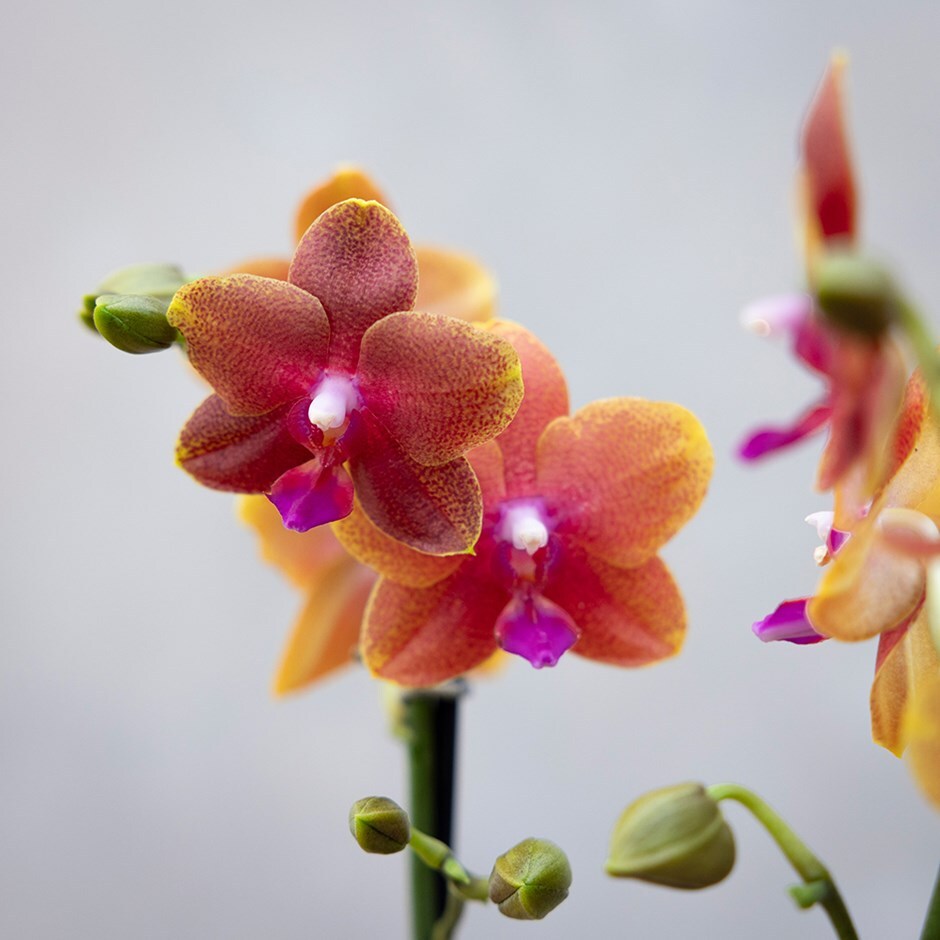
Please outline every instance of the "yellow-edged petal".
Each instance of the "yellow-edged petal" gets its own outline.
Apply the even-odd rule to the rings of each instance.
[[[703,427],[692,413],[678,405],[633,398],[602,400],[583,408],[570,418],[560,417],[551,423],[538,441],[538,490],[561,509],[560,529],[594,555],[617,567],[635,567],[648,559],[691,518],[703,500],[715,460]]]
[[[916,693],[911,706],[905,714],[904,731],[908,746],[907,755],[911,770],[923,793],[934,806],[940,809],[940,675],[935,673],[926,680]]]

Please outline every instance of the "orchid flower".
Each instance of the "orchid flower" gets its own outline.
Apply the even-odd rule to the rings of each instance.
[[[446,314],[469,322],[485,321],[495,314],[496,284],[485,268],[465,254],[435,246],[416,244],[414,248],[418,266],[419,278],[415,309],[432,313]],[[299,204],[295,219],[295,243],[299,243],[306,231],[320,215],[334,205],[351,198],[378,202],[390,209],[392,205],[378,185],[362,170],[353,166],[341,166],[327,179],[310,190]],[[227,273],[247,273],[284,280],[288,279],[290,259],[274,256],[251,258],[231,267]]]
[[[696,512],[707,487],[713,463],[711,449],[698,419],[677,405],[625,398],[595,402],[569,418],[567,388],[558,364],[532,334],[514,324],[495,320],[490,331],[511,341],[521,358],[527,394],[515,419],[496,440],[478,448],[469,455],[484,492],[484,528],[473,556],[441,558],[415,552],[376,529],[358,510],[333,527],[348,551],[381,573],[368,605],[361,643],[364,660],[375,675],[409,686],[430,685],[469,671],[499,648],[522,656],[537,667],[554,665],[568,648],[586,657],[623,666],[643,665],[676,653],[685,635],[685,612],[679,590],[656,551]]]
[[[923,739],[924,760],[936,767],[940,712],[934,713],[931,726],[921,700],[935,702],[935,694],[930,691],[940,673],[940,657],[932,631],[928,587],[931,580],[940,587],[940,475],[940,426],[930,408],[927,391],[919,372],[909,382],[890,454],[888,476],[866,515],[849,534],[835,530],[826,537],[828,549],[817,559],[828,565],[815,597],[787,602],[754,627],[760,639],[814,642],[830,637],[850,641],[880,637],[870,701],[873,739],[900,756],[912,738],[906,728],[913,720],[919,740]],[[920,709],[918,720],[908,718],[915,706]]]
[[[169,307],[168,321],[183,332],[192,364],[215,390],[183,428],[177,452],[178,462],[204,485],[239,492],[264,492],[278,508],[286,526],[302,531],[341,518],[352,510],[354,490],[364,511],[383,532],[420,550],[441,555],[471,551],[481,527],[480,491],[464,453],[502,431],[514,414],[522,393],[518,358],[508,343],[449,317],[411,311],[417,288],[417,264],[408,237],[393,214],[379,203],[350,199],[327,210],[306,230],[292,261],[287,282],[246,274],[205,278],[182,287]]]
[[[763,427],[752,433],[738,449],[743,460],[758,459],[827,428],[830,434],[818,468],[817,485],[821,491],[839,487],[836,511],[838,523],[847,526],[881,483],[885,469],[883,443],[887,440],[901,400],[906,373],[901,353],[883,329],[863,333],[836,325],[823,315],[817,294],[820,263],[830,254],[853,249],[858,233],[855,174],[849,151],[842,97],[843,57],[835,56],[804,122],[800,145],[799,191],[809,293],[761,301],[744,310],[744,324],[762,335],[788,336],[796,358],[826,381],[826,394],[788,425]]]

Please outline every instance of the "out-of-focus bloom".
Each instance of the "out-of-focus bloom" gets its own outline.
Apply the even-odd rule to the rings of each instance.
[[[443,554],[470,551],[481,529],[479,490],[464,452],[496,435],[511,419],[522,396],[518,358],[508,343],[449,317],[411,311],[417,286],[417,266],[408,238],[395,217],[379,203],[352,199],[331,207],[310,226],[297,249],[286,282],[245,274],[200,279],[180,289],[171,305],[167,320],[184,334],[191,362],[216,391],[196,412],[180,434],[179,463],[206,486],[242,492],[264,492],[278,508],[287,527],[301,531],[341,518],[352,510],[354,487],[364,511],[386,533],[422,551]]]
[[[907,756],[912,772],[925,795],[935,807],[940,808],[940,676],[935,674],[925,681],[905,713],[904,736],[907,743]]]
[[[851,641],[880,636],[871,694],[872,733],[876,742],[900,755],[908,744],[906,716],[920,699],[933,700],[928,692],[940,671],[940,658],[931,628],[927,598],[929,569],[940,562],[940,472],[940,427],[930,408],[928,394],[919,373],[910,380],[889,457],[888,477],[867,514],[847,536],[840,532],[820,560],[829,563],[815,597],[787,602],[754,628],[760,638],[810,642],[830,637]],[[929,727],[922,718],[916,728]],[[940,710],[933,719],[940,723]]]
[[[746,309],[744,323],[761,334],[789,336],[795,357],[826,381],[826,394],[788,425],[763,427],[750,435],[739,448],[740,457],[752,461],[829,427],[829,437],[819,465],[817,484],[822,491],[839,486],[836,513],[838,523],[846,527],[881,484],[885,470],[884,450],[901,398],[906,374],[903,358],[881,323],[875,323],[871,298],[856,291],[853,283],[846,284],[842,296],[830,297],[831,278],[826,279],[825,297],[820,294],[820,275],[833,269],[833,259],[854,249],[858,231],[855,174],[850,156],[842,103],[843,57],[835,56],[811,106],[802,130],[799,196],[809,293],[763,301]],[[823,299],[839,310],[839,324],[824,314]],[[873,279],[857,264],[851,268],[869,286]],[[854,309],[860,321],[848,327]]]
[[[444,314],[471,322],[486,321],[494,316],[496,301],[496,284],[486,269],[465,254],[434,246],[415,244],[414,249],[418,265],[419,277],[415,309],[427,312]],[[377,201],[390,209],[394,208],[377,184],[362,170],[353,166],[340,166],[330,177],[313,188],[301,201],[295,217],[295,242],[299,242],[312,223],[333,205],[351,198]],[[228,273],[247,273],[287,280],[291,259],[274,256],[252,258],[233,266]]]
[[[696,512],[707,487],[714,459],[698,419],[677,405],[626,398],[596,402],[568,418],[567,386],[555,360],[531,334],[515,324],[494,321],[491,331],[512,341],[522,361],[526,395],[516,418],[497,440],[474,450],[469,456],[483,488],[485,512],[483,533],[472,557],[433,557],[417,553],[383,535],[357,510],[334,528],[349,551],[383,575],[370,598],[362,639],[363,658],[374,674],[410,686],[430,685],[469,671],[500,647],[528,659],[536,667],[554,664],[568,648],[589,658],[629,667],[649,663],[676,653],[685,633],[685,614],[681,595],[656,551]]]

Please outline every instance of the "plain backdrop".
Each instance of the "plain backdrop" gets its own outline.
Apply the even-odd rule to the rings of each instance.
[[[701,513],[665,550],[689,605],[687,647],[673,662],[625,672],[566,656],[558,669],[537,672],[521,662],[472,690],[461,719],[458,847],[466,864],[480,871],[523,836],[545,835],[566,848],[575,873],[570,899],[539,926],[518,925],[483,907],[467,911],[464,937],[828,938],[824,914],[798,911],[783,890],[795,877],[757,824],[731,806],[740,859],[727,883],[685,895],[603,876],[608,834],[622,807],[649,788],[683,780],[738,781],[762,792],[830,864],[867,939],[916,936],[940,855],[940,828],[899,760],[870,743],[867,708],[875,645],[761,646],[749,626],[783,599],[813,591],[815,534],[801,519],[828,502],[810,486],[820,442],[749,469],[732,458],[736,440],[756,422],[789,418],[821,391],[781,348],[741,331],[737,313],[747,300],[801,285],[790,200],[797,128],[833,46],[850,50],[849,111],[862,183],[865,241],[889,261],[939,325],[940,6],[933,2],[563,2],[389,3],[37,2],[4,7],[2,74],[3,441],[3,609],[0,662],[0,936],[7,938],[405,938],[406,859],[363,856],[349,837],[345,816],[352,800],[374,792],[405,799],[402,748],[388,734],[377,685],[356,669],[286,701],[272,699],[269,682],[300,597],[256,556],[255,538],[235,521],[231,497],[201,489],[172,464],[175,434],[204,393],[176,354],[125,357],[76,325],[78,301],[110,269],[137,261],[177,261],[194,270],[216,270],[252,254],[289,252],[295,202],[340,160],[363,164],[387,190],[414,240],[463,248],[488,264],[501,284],[501,313],[534,329],[566,368],[575,408],[599,397],[635,395],[681,402],[700,414],[718,455],[714,483]]]

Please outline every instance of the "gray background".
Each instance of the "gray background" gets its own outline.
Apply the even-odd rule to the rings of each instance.
[[[680,894],[602,876],[608,833],[622,806],[648,788],[685,779],[742,781],[768,797],[833,867],[866,938],[915,936],[940,854],[937,819],[917,795],[903,763],[869,743],[867,697],[875,646],[762,647],[748,627],[784,597],[812,592],[814,534],[800,519],[827,502],[809,487],[819,444],[749,470],[730,457],[736,439],[759,420],[789,417],[819,389],[782,351],[739,330],[736,314],[744,301],[800,284],[789,199],[798,123],[834,44],[851,50],[850,103],[870,243],[896,262],[914,297],[939,309],[940,119],[937,115],[940,8],[936,3],[475,3],[116,3],[39,2],[2,13],[4,339],[3,345],[3,611],[0,672],[0,935],[13,938],[404,937],[405,860],[364,857],[348,838],[345,813],[353,798],[377,792],[404,799],[403,755],[386,733],[377,686],[356,670],[286,702],[269,697],[269,679],[300,598],[255,557],[254,538],[233,520],[231,498],[199,489],[171,463],[175,434],[203,393],[175,355],[124,357],[75,326],[77,299],[111,268],[142,260],[174,260],[209,271],[254,253],[288,252],[295,201],[340,159],[363,163],[387,189],[414,239],[464,247],[490,265],[501,283],[502,313],[535,329],[568,370],[574,406],[621,393],[680,401],[699,412],[718,453],[714,486],[700,515],[666,550],[691,612],[687,648],[674,662],[627,673],[567,657],[556,671],[535,672],[523,663],[475,688],[462,717],[459,848],[466,863],[481,870],[522,836],[544,834],[567,848],[576,874],[571,899],[539,927],[523,927],[482,908],[468,912],[465,936],[829,937],[823,914],[798,912],[782,890],[793,875],[753,822],[731,807],[741,852],[730,881],[705,893]]]

